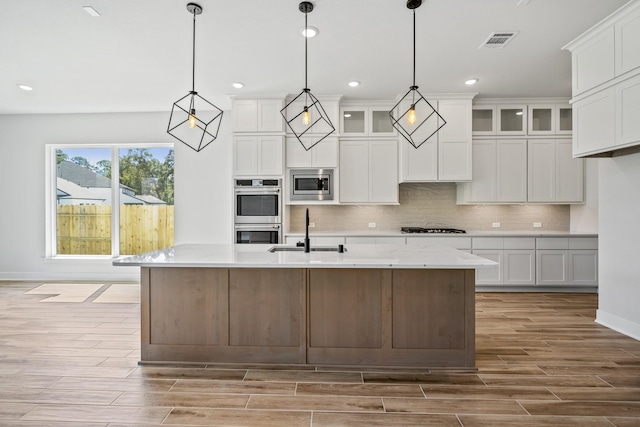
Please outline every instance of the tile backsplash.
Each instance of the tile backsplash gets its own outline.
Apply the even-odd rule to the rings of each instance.
[[[399,188],[400,205],[327,205],[289,206],[290,232],[304,232],[304,210],[309,207],[311,222],[315,223],[314,232],[350,231],[354,232],[365,231],[376,232],[399,231],[401,226],[440,227],[460,228],[469,231],[522,231],[529,230],[552,231],[570,231],[570,205],[546,205],[542,204],[514,205],[456,205],[456,183],[402,183]],[[533,222],[541,222],[541,228],[533,228]],[[500,223],[500,228],[492,228],[492,223]],[[375,228],[368,227],[368,223],[377,223]]]

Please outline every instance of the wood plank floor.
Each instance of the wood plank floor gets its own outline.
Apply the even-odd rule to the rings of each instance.
[[[139,304],[129,288],[102,282],[85,293],[73,291],[68,303],[63,295],[54,299],[56,290],[46,286],[52,294],[30,292],[43,284],[0,282],[0,426],[76,427],[227,426],[531,426],[640,426],[640,343],[594,323],[597,295],[573,294],[477,293],[477,373],[444,370],[394,370],[317,367],[307,368],[267,368],[256,366],[139,366]]]

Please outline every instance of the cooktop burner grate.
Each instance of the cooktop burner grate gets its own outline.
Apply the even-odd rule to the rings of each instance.
[[[452,228],[433,228],[411,227],[401,227],[401,233],[418,233],[423,234],[427,233],[432,234],[460,234],[467,232],[464,230]]]

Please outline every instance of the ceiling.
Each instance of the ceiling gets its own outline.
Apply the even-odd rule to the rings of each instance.
[[[187,0],[0,0],[0,114],[169,111],[172,103],[188,93],[191,87],[191,55],[192,17],[186,9]],[[554,97],[571,95],[571,54],[560,48],[622,5],[628,0],[425,0],[416,12],[417,64],[416,82],[422,93],[478,93],[478,97]],[[304,86],[304,39],[298,32],[304,25],[304,15],[298,9],[299,0],[196,0],[205,10],[197,19],[195,88],[202,97],[227,110],[232,96],[298,94]],[[412,82],[412,17],[405,0],[314,0],[315,8],[308,16],[309,25],[319,27],[320,34],[308,42],[308,84],[315,95],[342,95],[347,99],[392,99],[408,90]],[[519,31],[518,35],[503,49],[478,49],[492,32]],[[90,5],[102,15],[92,18],[82,9]],[[481,79],[474,87],[465,86],[463,82],[472,76]],[[346,86],[351,79],[363,82],[357,89]],[[35,89],[27,93],[16,85],[28,84]],[[234,89],[231,82],[244,82],[244,89]]]

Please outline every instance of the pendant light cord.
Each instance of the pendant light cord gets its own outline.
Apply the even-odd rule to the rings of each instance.
[[[195,42],[196,28],[195,30],[196,24],[196,12],[194,9],[193,16],[193,31],[192,52],[192,92],[195,92]]]
[[[308,63],[307,58],[307,49],[308,31],[308,27],[307,20],[308,14],[309,13],[305,12],[305,33],[304,37],[305,41],[305,88],[308,88],[307,75],[307,67]]]
[[[415,80],[416,82],[416,26],[415,9],[413,9],[413,84],[414,88],[416,85]]]

